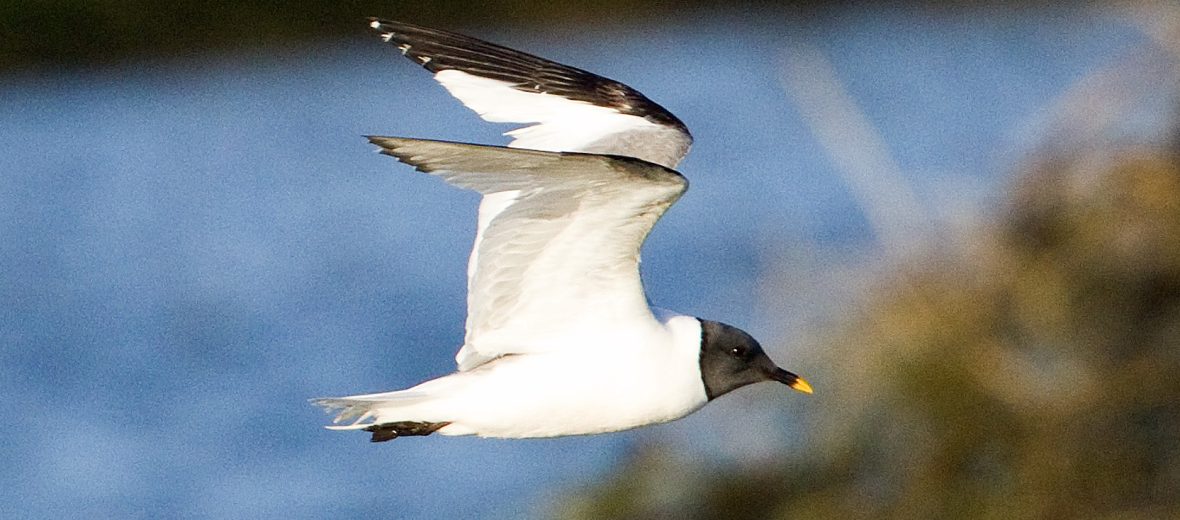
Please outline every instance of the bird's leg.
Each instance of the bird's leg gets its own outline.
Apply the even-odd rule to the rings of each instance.
[[[396,422],[377,424],[368,427],[363,430],[372,433],[371,442],[381,442],[388,441],[403,436],[422,436],[429,435],[442,428],[450,424],[450,422],[440,422],[436,423],[426,422],[403,421],[401,422]]]

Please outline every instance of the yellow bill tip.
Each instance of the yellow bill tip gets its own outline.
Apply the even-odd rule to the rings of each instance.
[[[813,389],[809,383],[802,378],[798,378],[788,386],[793,389],[800,392],[808,394],[813,394]]]

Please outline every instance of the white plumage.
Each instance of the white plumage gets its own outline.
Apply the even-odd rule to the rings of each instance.
[[[468,314],[465,340],[456,357],[458,372],[404,390],[313,401],[339,412],[334,429],[367,429],[375,442],[405,435],[445,434],[496,437],[535,437],[609,432],[672,420],[693,412],[714,397],[746,384],[771,378],[809,392],[806,382],[772,364],[754,339],[734,327],[651,308],[646,300],[638,268],[640,247],[658,219],[687,190],[687,180],[672,169],[688,150],[692,139],[681,121],[628,86],[587,72],[457,34],[376,19],[371,24],[401,52],[435,74],[436,81],[487,121],[528,124],[505,134],[513,138],[508,148],[392,137],[369,137],[383,152],[453,185],[482,193],[477,231],[468,267]]]

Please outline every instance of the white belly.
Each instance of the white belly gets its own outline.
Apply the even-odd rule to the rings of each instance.
[[[674,420],[695,411],[708,402],[699,369],[701,327],[697,319],[662,312],[658,326],[640,332],[570,336],[554,342],[564,348],[505,356],[475,368],[432,380],[406,390],[341,398],[331,405],[346,409],[341,415],[357,420],[342,429],[361,429],[373,424],[404,422],[448,423],[438,434],[515,438],[590,434],[617,431]]]
[[[507,357],[472,372],[459,373],[449,377],[466,379],[445,400],[434,403],[441,419],[445,415],[452,424],[438,431],[447,435],[473,434],[485,437],[541,437],[600,433],[623,430],[678,419],[698,409],[708,400],[695,366],[670,366],[666,359],[659,363],[636,359],[595,356],[572,357],[560,354],[533,354]]]

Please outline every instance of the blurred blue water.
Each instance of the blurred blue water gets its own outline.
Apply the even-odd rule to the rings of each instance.
[[[0,454],[11,464],[0,487],[0,509],[6,517],[322,517],[327,516],[498,517],[534,512],[563,489],[600,476],[632,444],[668,431],[710,429],[700,417],[641,431],[595,437],[514,442],[435,437],[369,445],[363,436],[321,430],[327,417],[304,402],[309,397],[394,389],[448,372],[462,336],[464,270],[476,199],[373,153],[360,135],[386,134],[498,143],[500,128],[477,121],[420,71],[373,37],[335,45],[247,51],[214,59],[181,58],[98,70],[37,73],[0,78],[0,355],[0,405],[8,420],[0,436]],[[618,27],[599,34],[558,27],[531,34],[484,32],[484,36],[613,77],[635,86],[680,116],[698,139],[682,168],[694,187],[658,227],[643,256],[650,295],[658,305],[738,323],[751,323],[765,253],[795,242],[872,252],[868,225],[780,86],[778,64],[790,41],[806,41],[821,48],[884,137],[919,194],[968,183],[995,189],[1018,127],[1080,76],[1139,43],[1139,36],[1115,19],[1091,13],[932,18],[924,14],[859,11],[812,23],[738,16],[680,20],[661,27]]]

